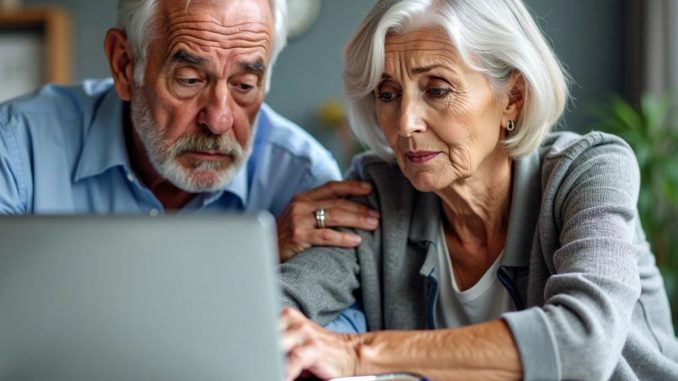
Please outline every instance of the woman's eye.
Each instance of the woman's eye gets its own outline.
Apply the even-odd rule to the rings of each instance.
[[[434,87],[433,88],[429,88],[427,91],[430,96],[434,98],[443,98],[450,94],[452,90],[448,88]]]
[[[388,91],[378,91],[377,96],[382,102],[388,102],[392,101],[397,98],[397,93]]]

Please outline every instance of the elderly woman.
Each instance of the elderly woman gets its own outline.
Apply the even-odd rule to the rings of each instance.
[[[362,243],[357,249],[312,248],[282,265],[283,301],[319,323],[326,323],[357,300],[362,302],[370,333],[343,335],[327,332],[290,308],[283,311],[283,345],[288,354],[288,377],[309,371],[321,378],[401,370],[423,373],[433,380],[606,380],[678,380],[678,342],[674,335],[665,289],[640,225],[636,208],[640,174],[632,151],[621,139],[601,133],[579,134],[548,132],[561,115],[568,99],[565,75],[543,35],[520,0],[378,0],[346,48],[345,84],[354,132],[377,153],[356,157],[350,177],[373,183],[375,192],[360,201],[381,213],[381,227],[374,232],[360,231]]]

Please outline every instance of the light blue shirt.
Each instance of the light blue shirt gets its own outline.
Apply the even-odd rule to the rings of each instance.
[[[32,94],[0,106],[0,213],[14,214],[37,213],[67,213],[108,214],[125,213],[164,214],[163,206],[148,188],[138,180],[129,163],[123,130],[123,104],[113,89],[111,80],[99,81],[86,81],[81,85],[69,87],[49,85]],[[258,116],[258,124],[250,158],[224,190],[199,195],[181,210],[228,210],[249,211],[266,210],[275,215],[280,213],[295,193],[304,191],[342,177],[338,165],[329,152],[305,131],[263,105]]]
[[[0,214],[163,214],[165,210],[157,198],[137,177],[130,166],[123,131],[123,103],[114,91],[112,79],[102,80],[89,80],[79,85],[69,86],[48,85],[33,93],[0,105]],[[248,212],[266,210],[277,216],[290,201],[293,195],[342,177],[333,156],[305,131],[276,113],[264,104],[260,110],[251,155],[226,188],[217,192],[200,194],[180,211],[241,211]],[[343,330],[364,329],[364,323],[341,319],[332,324],[332,329]],[[350,316],[356,320],[355,311],[349,311]]]

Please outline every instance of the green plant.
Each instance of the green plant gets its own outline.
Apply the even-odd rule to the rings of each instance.
[[[666,285],[673,308],[674,326],[678,331],[678,254],[678,122],[678,112],[672,105],[673,100],[670,96],[658,97],[646,95],[641,98],[639,106],[635,107],[620,97],[615,96],[599,110],[598,115],[600,129],[613,133],[625,139],[634,150],[640,167],[641,185],[638,204],[639,214],[645,231],[665,280]]]

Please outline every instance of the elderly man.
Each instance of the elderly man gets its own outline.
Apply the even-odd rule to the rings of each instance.
[[[330,229],[339,226],[376,229],[378,213],[338,198],[347,195],[363,195],[370,192],[370,186],[359,182],[326,182],[340,178],[339,168],[332,156],[304,131],[262,104],[275,59],[285,43],[285,1],[279,0],[135,0],[119,0],[119,29],[108,30],[104,44],[113,80],[89,81],[74,87],[46,86],[37,92],[0,106],[0,214],[57,213],[139,213],[155,215],[171,211],[268,210],[278,217],[279,245],[282,260],[311,245],[357,246],[360,237]]]

